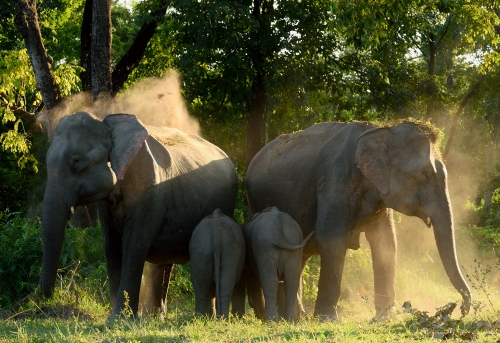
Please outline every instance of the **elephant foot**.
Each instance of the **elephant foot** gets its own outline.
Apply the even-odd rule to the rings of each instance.
[[[320,314],[316,316],[320,322],[339,322],[340,320],[337,314]]]
[[[339,321],[339,318],[337,310],[337,306],[318,306],[318,302],[317,300],[316,307],[314,312],[314,316],[318,318],[319,320],[324,322],[333,321]]]
[[[122,317],[112,314],[106,319],[105,325],[110,329],[114,328],[122,319]]]
[[[336,309],[334,307],[333,311],[320,311],[316,310],[314,314],[314,316],[318,318],[321,322],[335,322],[340,320]]]
[[[372,322],[378,322],[389,321],[395,316],[396,312],[394,303],[383,307],[377,307],[376,310],[376,314],[374,318],[373,317]]]
[[[136,314],[124,315],[123,313],[117,314],[112,313],[107,318],[105,323],[108,328],[112,328],[121,323],[124,321],[132,322],[140,320],[138,315]]]

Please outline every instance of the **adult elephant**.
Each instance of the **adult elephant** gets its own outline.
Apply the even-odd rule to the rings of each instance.
[[[237,191],[237,175],[233,164],[224,152],[214,145],[197,136],[186,134],[176,129],[145,126],[133,115],[123,114],[109,115],[102,121],[85,111],[62,118],[55,131],[46,157],[48,177],[42,212],[43,261],[40,285],[44,296],[52,296],[67,220],[73,206],[84,205],[98,201],[98,212],[103,231],[109,285],[113,310],[109,319],[113,320],[124,309],[126,292],[132,312],[136,315],[143,267],[145,261],[158,265],[160,271],[174,263],[184,263],[189,261],[189,243],[192,232],[198,223],[218,207],[229,216],[233,215]]]
[[[451,282],[463,297],[462,313],[466,314],[470,309],[471,293],[458,265],[455,245],[453,219],[447,184],[447,173],[444,163],[437,158],[434,146],[436,134],[429,128],[412,122],[404,122],[394,127],[380,127],[364,122],[348,123],[327,123],[317,124],[303,131],[279,136],[263,148],[250,163],[246,177],[247,194],[252,212],[259,212],[269,206],[276,206],[279,210],[289,213],[299,224],[305,237],[315,229],[315,235],[304,248],[304,264],[311,255],[318,254],[322,257],[315,312],[320,317],[334,319],[338,318],[336,308],[340,294],[341,281],[347,248],[359,249],[359,234],[364,231],[371,248],[373,264],[375,302],[377,317],[385,316],[388,310],[393,308],[395,301],[396,239],[391,208],[407,215],[420,217],[428,227],[433,227],[438,250],[446,272]]]

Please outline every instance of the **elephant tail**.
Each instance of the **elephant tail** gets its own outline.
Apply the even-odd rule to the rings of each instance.
[[[216,316],[221,318],[222,314],[222,310],[220,306],[221,296],[221,280],[220,273],[221,265],[222,243],[221,245],[222,237],[222,226],[221,219],[220,216],[216,222],[215,234],[213,235],[214,259],[214,277],[216,293]]]
[[[310,238],[311,238],[315,231],[312,231],[302,242],[301,244],[296,245],[288,244],[287,242],[283,242],[275,243],[276,246],[282,249],[293,251],[298,249],[302,249],[307,243]]]

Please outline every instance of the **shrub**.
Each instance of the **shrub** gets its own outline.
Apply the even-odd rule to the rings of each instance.
[[[0,257],[0,308],[8,307],[34,290],[38,285],[42,259],[41,224],[39,219],[29,222],[22,218],[20,213],[0,213]]]
[[[31,221],[26,220],[20,213],[0,213],[0,271],[0,308],[11,307],[18,301],[37,289],[42,262],[41,220],[38,218]],[[58,273],[62,278],[75,270],[77,265],[79,270],[76,276],[76,282],[92,283],[97,282],[101,285],[105,284],[106,278],[106,272],[101,231],[99,227],[82,230],[69,225],[66,230]],[[71,275],[74,279],[76,275]]]
[[[472,234],[478,246],[482,250],[487,250],[491,249],[497,252],[500,247],[500,187],[493,192],[491,205],[485,206],[482,200],[478,206],[469,202],[466,206],[468,213],[464,223],[468,228]]]

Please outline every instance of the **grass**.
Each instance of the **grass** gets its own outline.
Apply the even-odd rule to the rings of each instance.
[[[459,247],[459,261],[467,262],[461,266],[474,295],[473,307],[466,318],[460,318],[461,297],[451,285],[442,265],[433,241],[432,230],[420,231],[412,229],[408,239],[404,239],[404,226],[398,230],[398,269],[396,282],[397,294],[396,312],[388,321],[380,322],[371,321],[375,315],[371,255],[366,243],[362,239],[362,248],[347,254],[339,306],[340,322],[322,322],[312,316],[319,274],[319,256],[312,257],[305,272],[304,298],[307,314],[295,324],[284,322],[263,323],[255,318],[251,310],[241,319],[234,318],[224,321],[196,317],[188,267],[183,266],[174,270],[166,314],[121,320],[111,327],[106,326],[106,320],[111,310],[107,293],[105,277],[101,276],[103,265],[94,257],[94,264],[72,262],[60,269],[61,277],[56,283],[55,296],[49,300],[40,296],[36,281],[30,280],[34,292],[8,309],[0,308],[0,343],[49,342],[97,342],[102,343],[135,342],[381,342],[436,342],[445,339],[456,342],[500,342],[500,266],[497,259],[492,259],[483,251],[478,252],[466,237],[458,236],[457,241],[468,243]],[[99,255],[95,253],[75,254],[80,250],[87,251],[83,243],[89,240],[77,237],[75,230],[75,237],[71,236],[67,251],[75,251],[72,261],[77,258]],[[435,314],[438,307],[444,307],[451,302],[457,302],[458,306],[451,315],[440,311],[440,315]],[[411,307],[402,308],[406,301],[411,301]]]
[[[12,342],[411,342],[415,341],[428,342],[436,342],[433,330],[421,328],[415,317],[408,314],[398,315],[390,321],[379,323],[374,323],[368,320],[346,318],[339,322],[321,322],[308,316],[300,320],[296,325],[285,322],[275,323],[263,323],[249,315],[241,319],[232,319],[228,321],[211,320],[206,318],[196,318],[192,314],[174,310],[169,312],[165,318],[158,317],[144,317],[134,320],[122,320],[111,329],[104,325],[105,318],[88,319],[77,316],[66,319],[54,318],[29,318],[22,320],[6,320],[0,330],[0,340],[7,343]],[[497,342],[500,338],[499,333],[491,330],[476,330],[474,320],[467,319],[456,324],[454,330],[463,335],[466,339],[456,336],[459,340],[485,342]]]
[[[165,316],[142,316],[136,319],[123,319],[110,328],[105,323],[111,308],[99,290],[85,289],[77,285],[68,288],[69,281],[63,280],[52,299],[45,299],[36,293],[29,296],[27,300],[8,315],[7,313],[0,314],[0,342],[10,343],[19,342],[173,342],[410,342],[437,342],[447,334],[452,341],[463,342],[500,342],[500,308],[499,289],[491,286],[492,272],[480,265],[476,268],[483,271],[477,279],[482,288],[474,291],[475,303],[482,305],[472,310],[466,318],[460,319],[458,307],[451,316],[433,317],[437,306],[444,306],[450,301],[457,301],[460,297],[450,285],[442,282],[440,273],[424,268],[416,272],[410,265],[411,261],[406,261],[398,272],[397,291],[405,297],[410,288],[414,291],[412,299],[399,297],[396,314],[386,322],[374,322],[373,296],[367,282],[364,294],[351,292],[349,296],[343,295],[339,304],[340,322],[322,322],[308,314],[294,324],[283,321],[278,323],[264,323],[256,319],[251,311],[241,319],[232,318],[228,321],[215,320],[204,317],[195,317],[192,296],[180,293],[172,293]],[[348,259],[346,267],[346,277],[352,278],[362,271],[363,259],[369,255],[361,249]],[[413,310],[405,313],[402,303],[407,300],[412,300]],[[359,283],[347,280],[342,287],[358,287]],[[312,299],[306,299],[308,312],[312,311]]]

